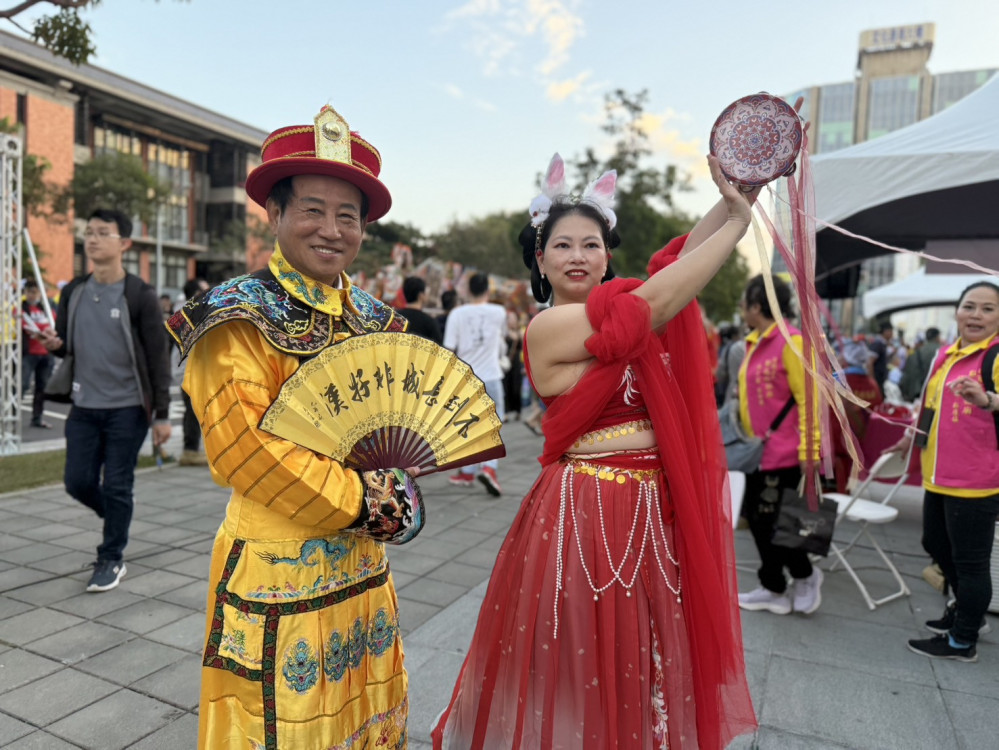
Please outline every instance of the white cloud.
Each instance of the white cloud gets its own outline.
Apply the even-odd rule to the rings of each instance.
[[[539,63],[530,66],[541,75],[540,85],[546,86],[551,83],[550,77],[569,62],[573,45],[585,32],[582,16],[575,12],[580,0],[471,0],[446,13],[444,19],[446,29],[464,36],[464,47],[482,62],[482,72],[488,76],[507,74],[518,75],[532,51],[528,48],[532,40],[540,40],[542,49]]]
[[[457,86],[453,84],[445,84],[444,87],[445,92],[451,96],[456,99],[460,99],[464,97],[463,91]]]
[[[571,49],[577,38],[585,33],[583,19],[559,0],[526,0],[526,10],[529,21],[528,30],[532,35],[540,28],[546,49],[546,56],[537,67],[543,76],[550,76],[569,61]]]
[[[584,85],[591,75],[590,71],[584,71],[573,78],[562,80],[553,80],[548,83],[546,91],[546,97],[551,101],[556,102],[560,102],[581,91]]]

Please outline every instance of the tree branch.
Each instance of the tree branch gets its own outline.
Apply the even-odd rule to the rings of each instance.
[[[0,19],[5,19],[12,20],[17,15],[40,3],[48,3],[60,8],[69,9],[83,8],[90,4],[93,0],[24,0],[23,2],[7,10],[0,10]]]

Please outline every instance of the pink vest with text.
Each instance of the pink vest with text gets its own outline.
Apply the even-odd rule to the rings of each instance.
[[[771,424],[792,394],[782,356],[786,342],[778,328],[774,328],[747,353],[746,366],[746,396],[753,433],[761,438],[765,435]],[[761,461],[761,470],[771,470],[796,466],[799,462],[798,446],[800,441],[798,407],[795,403],[775,432],[766,443]],[[793,335],[800,334],[798,329],[788,325],[788,332]]]
[[[993,489],[999,493],[999,447],[997,443],[996,428],[992,413],[974,406],[954,394],[945,384],[942,389],[940,406],[929,438],[935,446],[931,471],[927,473],[924,466],[924,474],[934,485],[956,489],[983,490]],[[953,363],[944,374],[944,384],[963,376],[969,376],[981,382],[981,366],[987,349],[982,349]],[[947,357],[947,347],[942,347],[933,368],[938,369]]]

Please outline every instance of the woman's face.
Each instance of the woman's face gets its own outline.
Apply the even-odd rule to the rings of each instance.
[[[607,270],[608,256],[600,225],[589,217],[574,213],[565,215],[556,222],[542,254],[538,259],[539,268],[553,288],[553,304],[580,303],[585,302],[591,290],[600,283]]]
[[[989,338],[999,330],[999,294],[990,287],[975,287],[966,293],[958,305],[956,316],[958,333],[963,343],[975,343]]]

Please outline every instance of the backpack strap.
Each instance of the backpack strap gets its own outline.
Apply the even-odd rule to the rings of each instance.
[[[782,409],[774,419],[767,432],[767,438],[775,432],[794,406],[795,402],[793,395],[788,398]]]
[[[986,352],[982,364],[981,372],[984,388],[986,392],[996,392],[996,384],[993,375],[995,362],[999,354],[999,344],[993,344]],[[997,448],[999,448],[999,412],[991,412],[995,423],[997,443]]]

